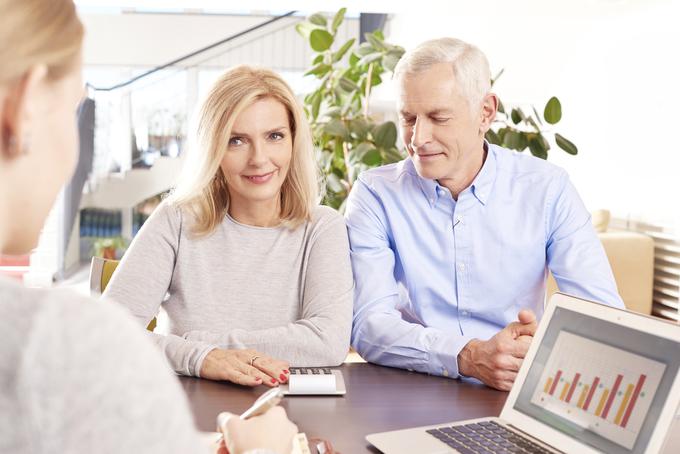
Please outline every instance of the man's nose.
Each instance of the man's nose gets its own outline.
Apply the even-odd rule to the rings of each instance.
[[[431,138],[432,131],[431,127],[430,122],[425,119],[418,117],[415,122],[413,129],[413,133],[411,139],[411,146],[414,148],[418,148],[430,142],[432,137]]]

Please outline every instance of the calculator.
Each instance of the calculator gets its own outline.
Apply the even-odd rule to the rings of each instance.
[[[290,374],[287,383],[280,385],[281,392],[286,395],[333,395],[337,396],[346,394],[346,388],[342,372],[336,369],[309,367],[289,367]]]

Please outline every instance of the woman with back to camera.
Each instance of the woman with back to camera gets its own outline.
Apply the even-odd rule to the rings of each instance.
[[[115,272],[103,296],[126,306],[145,327],[163,304],[171,323],[170,335],[150,333],[177,373],[254,386],[263,383],[271,387],[287,381],[289,366],[333,366],[342,363],[348,351],[352,316],[353,281],[344,219],[332,208],[318,205],[318,174],[308,125],[290,87],[275,72],[241,65],[227,72],[216,81],[201,107],[194,146],[186,158],[183,176],[173,194],[158,207],[139,232]]]
[[[163,358],[124,311],[112,305],[104,305],[68,292],[27,289],[13,281],[0,277],[0,331],[3,335],[0,351],[0,453],[52,453],[191,453],[208,451],[195,428],[184,393]],[[0,0],[0,254],[21,255],[29,253],[36,245],[42,226],[59,191],[74,170],[77,148],[75,112],[83,90],[81,76],[81,54],[83,27],[76,14],[72,0]],[[231,418],[228,427],[235,453],[248,451],[290,453],[295,428],[279,406],[264,415],[247,421]]]

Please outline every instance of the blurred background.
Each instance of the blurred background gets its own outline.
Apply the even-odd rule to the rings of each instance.
[[[348,190],[361,169],[399,160],[405,151],[395,129],[395,92],[390,73],[402,52],[427,39],[451,35],[477,45],[489,57],[495,88],[505,108],[488,140],[544,158],[567,169],[589,210],[596,212],[598,221],[612,217],[604,229],[641,234],[653,240],[649,269],[632,272],[653,276],[648,296],[654,314],[677,320],[680,297],[680,205],[680,163],[676,115],[680,99],[676,87],[680,66],[680,6],[669,0],[440,1],[399,2],[221,1],[79,1],[75,1],[87,29],[84,56],[87,94],[79,112],[81,158],[74,177],[58,199],[35,252],[29,257],[0,257],[0,272],[22,279],[30,286],[72,286],[86,290],[91,256],[119,259],[142,224],[175,182],[186,151],[192,116],[213,81],[228,68],[244,63],[269,67],[282,74],[300,97],[312,124],[327,193],[324,202],[341,210]]]

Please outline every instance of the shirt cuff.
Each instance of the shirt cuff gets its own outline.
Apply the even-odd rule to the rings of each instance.
[[[428,372],[433,375],[455,378],[460,376],[458,364],[458,353],[474,338],[470,336],[441,336],[435,340],[431,346],[430,351],[430,355],[428,363]]]

